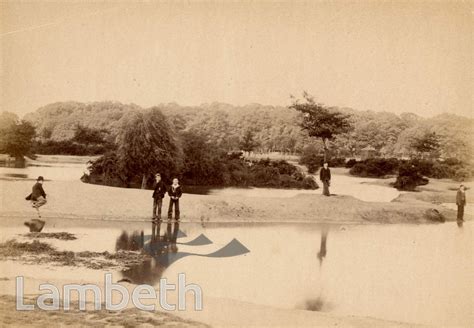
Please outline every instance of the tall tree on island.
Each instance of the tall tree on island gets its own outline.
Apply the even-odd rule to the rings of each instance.
[[[118,160],[122,171],[126,178],[127,184],[135,176],[140,175],[142,178],[141,189],[146,188],[148,178],[158,171],[168,177],[172,174],[175,173],[182,163],[182,156],[173,131],[166,118],[158,108],[154,107],[144,111],[137,110],[126,113],[122,118],[121,125],[116,139]]]
[[[303,98],[304,102],[302,103],[297,99],[294,100],[292,105],[288,107],[296,110],[302,114],[300,125],[304,130],[307,130],[310,137],[322,138],[324,150],[324,161],[328,161],[328,141],[334,138],[336,135],[349,132],[352,128],[351,124],[349,120],[349,116],[341,113],[335,109],[327,107],[320,103],[315,102],[314,98],[306,92],[303,92]]]

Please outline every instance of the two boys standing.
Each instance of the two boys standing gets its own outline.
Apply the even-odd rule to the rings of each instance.
[[[182,195],[182,191],[181,187],[177,178],[174,178],[172,184],[168,189],[161,179],[161,175],[159,173],[154,176],[156,181],[154,191],[152,196],[153,200],[153,220],[161,220],[161,211],[164,197],[167,192],[170,198],[168,210],[168,220],[172,219],[173,206],[174,208],[175,216],[175,220],[179,220],[180,218],[179,200]]]

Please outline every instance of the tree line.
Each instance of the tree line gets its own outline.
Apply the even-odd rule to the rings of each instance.
[[[454,158],[464,163],[470,163],[472,143],[470,136],[473,120],[466,118],[445,114],[426,119],[413,114],[396,115],[389,113],[362,112],[346,108],[331,107],[318,102],[310,94],[304,93],[301,99],[293,98],[292,105],[285,107],[256,105],[236,106],[220,103],[205,104],[197,107],[185,107],[172,103],[145,109],[133,104],[126,105],[115,102],[97,102],[93,103],[65,102],[51,104],[41,108],[20,120],[14,114],[3,112],[0,121],[0,128],[3,132],[0,141],[0,150],[18,157],[28,153],[86,155],[104,155],[92,165],[90,182],[130,186],[138,181],[142,188],[148,185],[154,173],[158,171],[166,176],[179,175],[191,184],[234,185],[265,185],[271,181],[277,181],[277,186],[290,185],[312,187],[293,171],[288,171],[287,163],[251,162],[240,156],[240,152],[266,152],[277,151],[301,155],[311,171],[311,165],[322,160],[339,161],[344,165],[345,159],[358,157],[368,146],[377,158],[412,157],[435,160]]]
[[[411,113],[398,115],[386,112],[358,111],[348,108],[336,108],[318,103],[307,94],[300,100],[295,100],[289,107],[252,104],[244,106],[237,106],[221,103],[204,104],[200,106],[183,106],[173,103],[156,106],[167,118],[173,130],[177,132],[183,131],[198,134],[214,145],[227,151],[243,150],[264,153],[276,151],[293,154],[302,154],[306,147],[311,147],[323,156],[325,148],[333,157],[358,158],[366,147],[372,147],[379,157],[412,157],[422,153],[431,156],[445,158],[457,158],[468,163],[471,159],[472,145],[471,133],[474,121],[469,118],[448,114],[443,114],[430,118],[424,118]],[[26,115],[24,119],[36,127],[38,142],[57,142],[73,140],[78,125],[95,130],[105,131],[103,139],[113,145],[126,112],[144,110],[137,105],[112,102],[96,102],[92,103],[62,102],[45,106],[30,114]],[[314,131],[304,128],[305,107],[323,110],[330,114],[346,118],[343,123],[349,128],[339,127],[331,133],[330,138],[313,138]],[[422,147],[423,143],[435,145],[433,149]],[[318,126],[319,132],[325,135],[324,126]]]

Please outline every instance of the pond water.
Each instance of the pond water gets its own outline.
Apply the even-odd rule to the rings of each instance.
[[[472,271],[473,260],[472,223],[465,224],[460,230],[454,223],[440,225],[342,226],[292,225],[217,226],[204,228],[198,225],[180,225],[163,223],[158,237],[152,238],[151,228],[144,231],[144,249],[154,255],[153,260],[129,270],[122,272],[122,276],[135,283],[156,284],[159,278],[166,277],[173,282],[181,271],[186,273],[186,279],[200,285],[204,293],[209,295],[280,307],[324,311],[350,315],[366,316],[406,322],[443,325],[452,324],[465,324],[472,321],[473,298]],[[119,248],[130,247],[130,240],[138,241],[133,247],[140,245],[141,235],[122,233],[115,243]]]
[[[143,264],[116,274],[115,280],[123,279],[135,284],[147,283],[157,286],[160,278],[167,278],[170,283],[177,283],[178,273],[186,273],[186,283],[198,283],[205,295],[290,309],[300,309],[369,317],[413,323],[444,325],[468,325],[473,319],[473,224],[469,222],[459,229],[455,223],[432,225],[348,225],[284,224],[217,224],[204,226],[197,224],[180,224],[163,222],[152,234],[152,227],[139,222],[131,229],[108,228],[105,235],[102,229],[68,227],[67,231],[75,233],[79,239],[71,241],[52,241],[59,249],[98,251],[124,249],[137,250],[142,248],[153,256]],[[57,224],[47,232],[64,231]]]
[[[43,176],[48,181],[76,181],[80,179],[84,173],[88,172],[86,164],[76,164],[70,163],[60,164],[38,163],[34,165],[28,165],[24,168],[4,167],[0,167],[0,179],[15,180],[23,179],[34,180],[39,176]]]

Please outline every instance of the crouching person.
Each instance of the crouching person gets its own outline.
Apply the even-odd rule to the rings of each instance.
[[[182,195],[182,191],[181,187],[177,178],[173,178],[173,182],[168,191],[168,193],[170,197],[170,201],[168,211],[168,220],[172,220],[172,215],[173,207],[174,205],[175,219],[175,220],[179,220],[180,218],[179,200]]]
[[[28,197],[27,195],[26,199],[31,201],[32,205],[32,207],[36,209],[38,214],[38,217],[41,218],[40,211],[39,213],[39,208],[47,203],[46,198],[46,194],[44,190],[42,184],[43,186],[44,178],[41,176],[39,176],[35,184],[32,188],[32,192]]]

